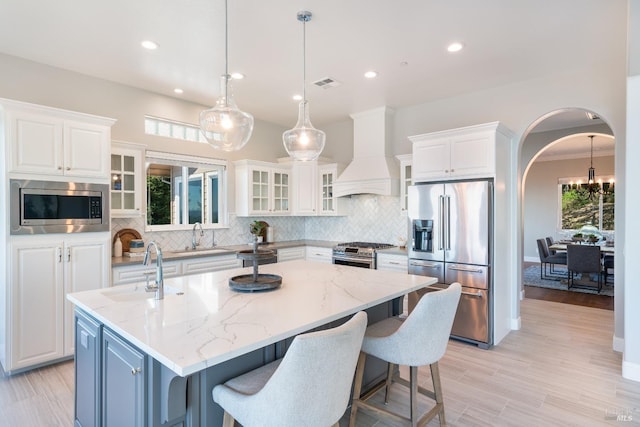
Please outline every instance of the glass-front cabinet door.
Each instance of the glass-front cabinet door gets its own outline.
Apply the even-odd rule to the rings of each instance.
[[[273,170],[273,198],[272,213],[288,213],[290,209],[289,206],[289,171],[281,171]]]
[[[252,172],[252,212],[269,212],[269,171],[267,170],[254,169]]]
[[[112,145],[111,164],[111,182],[110,186],[111,200],[110,200],[112,217],[126,217],[139,216],[141,213],[141,191],[140,180],[142,151],[137,148],[132,148],[122,144],[114,144]]]

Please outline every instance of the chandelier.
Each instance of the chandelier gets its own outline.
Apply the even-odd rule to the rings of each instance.
[[[226,151],[237,151],[246,145],[253,131],[254,119],[251,114],[241,111],[236,105],[231,92],[230,83],[231,76],[228,71],[228,9],[227,0],[225,0],[225,72],[221,77],[221,93],[216,102],[215,106],[200,113],[200,127],[202,132],[210,145],[215,149]]]
[[[588,170],[587,189],[589,194],[589,198],[592,199],[601,195],[607,195],[611,193],[613,189],[614,182],[615,181],[611,180],[607,189],[606,190],[600,181],[596,182],[595,172],[595,168],[593,166],[593,141],[594,135],[589,135],[590,141],[590,166]]]
[[[307,11],[299,11],[296,18],[303,23],[303,98],[299,105],[298,120],[294,128],[283,132],[283,140],[284,146],[289,156],[295,160],[306,161],[317,159],[324,148],[326,135],[323,131],[314,128],[310,121],[308,103],[306,97],[306,22],[311,21],[312,13]]]

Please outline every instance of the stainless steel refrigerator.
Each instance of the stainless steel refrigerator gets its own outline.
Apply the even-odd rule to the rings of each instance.
[[[433,287],[444,288],[454,282],[461,282],[462,293],[452,330],[452,337],[471,342],[482,348],[489,348],[492,344],[493,327],[492,310],[492,277],[491,273],[493,220],[492,210],[493,202],[493,182],[488,180],[415,184],[408,188],[408,236],[409,273],[437,277],[439,284]]]

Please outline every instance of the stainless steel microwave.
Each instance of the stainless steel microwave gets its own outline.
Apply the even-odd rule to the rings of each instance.
[[[67,233],[109,231],[109,186],[105,184],[100,184],[10,179],[10,234],[19,234]]]

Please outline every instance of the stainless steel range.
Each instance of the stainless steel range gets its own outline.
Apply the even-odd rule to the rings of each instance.
[[[394,247],[393,244],[361,242],[348,242],[346,243],[341,243],[333,248],[333,255],[332,259],[334,264],[346,265],[363,268],[376,269],[376,250]]]

